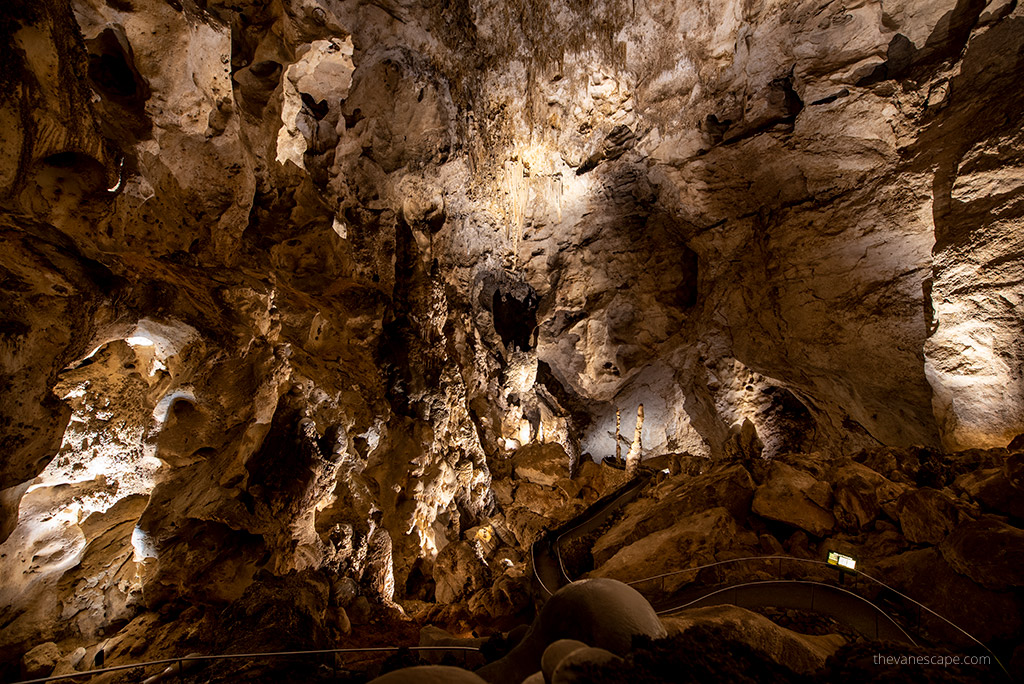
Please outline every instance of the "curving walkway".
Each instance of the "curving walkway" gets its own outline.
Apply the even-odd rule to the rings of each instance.
[[[919,616],[927,613],[952,633],[965,637],[986,651],[1002,669],[1007,670],[987,646],[961,628],[929,608],[862,571],[846,573],[822,561],[785,556],[759,556],[722,561],[627,582],[635,587],[657,581],[659,592],[649,588],[646,594],[657,612],[665,615],[691,608],[728,604],[747,608],[768,607],[800,609],[827,615],[868,638],[894,641],[913,645],[917,643],[889,613],[871,600],[848,589],[821,581],[822,570],[835,576],[841,585],[844,577],[862,578],[903,603]],[[561,557],[560,546],[564,540],[581,537],[600,527],[615,512],[638,495],[647,481],[646,474],[608,495],[568,523],[546,534],[531,546],[535,577],[545,597],[571,582]],[[759,564],[759,578],[713,586],[695,584],[700,571],[744,563]],[[693,578],[683,588],[664,595],[665,579],[691,573]],[[790,579],[781,577],[784,562],[801,569],[802,579]],[[767,563],[778,563],[778,577],[764,579],[765,569]]]
[[[203,655],[189,655],[181,657],[135,663],[28,680],[17,681],[11,684],[33,684],[69,680],[84,680],[101,674],[143,668],[156,665],[169,665],[168,670],[160,674],[177,678],[180,674],[206,661],[225,660],[254,660],[283,657],[305,657],[317,655],[368,653],[395,653],[402,650],[421,652],[437,651],[460,652],[479,652],[479,647],[471,646],[388,646],[380,647],[345,648],[273,652]]]
[[[727,560],[632,581],[631,586],[658,584],[659,590],[653,590],[652,604],[658,614],[669,614],[691,608],[728,604],[746,608],[772,607],[798,609],[827,615],[868,638],[888,640],[917,645],[915,641],[895,619],[872,601],[846,588],[822,581],[821,571],[840,577],[840,570],[821,561],[784,556],[759,556]],[[746,565],[753,565],[750,579],[710,586],[696,583],[699,573],[705,571]],[[690,574],[692,583],[666,594],[663,583],[666,579]],[[783,577],[783,562],[788,564],[788,569],[798,568],[803,577],[796,579]],[[765,570],[770,566],[779,576],[765,578]]]
[[[693,599],[677,595],[664,603],[669,607],[655,606],[658,615],[666,615],[688,609],[727,604],[748,608],[768,607],[797,609],[826,615],[869,638],[917,645],[913,638],[894,620],[880,608],[870,601],[850,591],[825,583],[807,580],[766,580],[731,585],[717,589],[698,588]]]
[[[627,483],[599,500],[582,513],[555,529],[547,532],[530,547],[534,570],[534,576],[546,597],[550,596],[557,590],[573,581],[568,575],[561,557],[560,548],[561,542],[567,538],[579,538],[595,530],[605,523],[609,517],[627,503],[635,498],[647,483],[651,474],[643,471],[640,477]]]

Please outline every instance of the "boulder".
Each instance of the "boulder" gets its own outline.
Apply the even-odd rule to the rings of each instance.
[[[559,639],[550,644],[545,650],[541,659],[541,670],[546,680],[550,680],[555,669],[564,658],[575,651],[582,649],[589,648],[587,644],[581,641],[573,639]]]
[[[567,520],[582,509],[582,504],[570,497],[568,492],[560,486],[544,486],[528,482],[522,482],[516,488],[513,506],[527,508],[547,518],[558,520]],[[570,483],[574,481],[564,479],[557,481]]]
[[[438,603],[452,603],[465,596],[473,593],[484,587],[490,580],[490,571],[477,556],[471,544],[465,541],[449,543],[438,555],[435,561],[433,573],[435,584],[435,597]]]
[[[904,449],[888,447],[877,447],[859,452],[854,457],[855,461],[882,475],[891,481],[906,484],[913,484],[920,467],[920,458],[916,449]]]
[[[847,642],[838,634],[819,636],[804,635],[780,626],[760,614],[733,605],[719,605],[687,610],[661,619],[669,635],[682,634],[695,625],[714,625],[720,627],[726,637],[745,644],[773,661],[784,665],[801,674],[812,674],[824,666],[826,660]]]
[[[718,507],[677,520],[673,525],[636,541],[616,551],[613,556],[595,570],[592,574],[599,577],[613,577],[626,582],[709,563],[727,556],[751,555],[758,546],[758,535],[741,527],[725,508]],[[693,580],[692,574],[682,574],[665,579],[665,592]]]
[[[336,626],[341,633],[347,635],[351,634],[352,628],[352,623],[347,613],[343,607],[338,606],[334,608],[335,614],[335,622]]]
[[[76,672],[86,655],[86,649],[83,647],[78,647],[60,659],[57,663],[51,674],[54,676],[69,674]]]
[[[517,478],[536,484],[551,487],[560,479],[570,477],[570,460],[563,447],[556,443],[533,443],[520,448],[513,454],[512,459],[514,472]]]
[[[360,594],[352,602],[346,611],[350,620],[350,625],[364,625],[368,623],[372,617],[373,612],[373,608],[366,596]]]
[[[1024,531],[990,516],[959,525],[940,546],[941,553],[951,567],[959,573],[966,576],[987,589],[1002,590],[1024,586]]]
[[[765,518],[789,524],[804,530],[816,536],[823,536],[835,528],[835,519],[833,514],[822,505],[830,498],[827,483],[816,479],[810,474],[780,462],[772,464],[769,479],[754,492],[752,511]]]
[[[493,684],[518,684],[540,668],[542,657],[549,645],[561,639],[574,639],[619,654],[628,653],[634,636],[641,635],[656,638],[664,637],[666,633],[654,610],[641,594],[628,585],[611,579],[595,578],[574,582],[557,591],[545,604],[524,639],[503,658],[480,669],[477,674]]]
[[[694,513],[720,506],[725,507],[736,520],[743,520],[748,513],[755,486],[749,472],[741,465],[735,464],[693,477],[686,475],[675,476],[656,486],[649,497],[640,498],[627,505],[623,515],[594,545],[593,555],[597,564],[603,563],[620,548],[661,530]]]
[[[393,671],[371,680],[370,684],[486,684],[485,680],[472,672],[458,667],[435,665],[427,665],[400,669]]]
[[[909,491],[899,498],[897,505],[900,526],[905,538],[916,543],[939,544],[953,530],[960,518],[959,512],[953,499],[943,492],[928,487]]]
[[[780,454],[771,461],[771,463],[783,463],[804,472],[811,474],[816,480],[831,481],[831,476],[837,464],[836,456],[832,453],[827,453],[818,451],[806,452],[797,451]]]
[[[571,583],[554,594],[544,606],[535,626],[535,635],[542,637],[546,645],[559,638],[574,639],[621,654],[628,653],[634,636],[641,635],[656,637],[664,636],[665,632],[653,609],[645,598],[633,588],[616,580],[604,578],[592,578]]]
[[[789,555],[800,558],[811,559],[815,559],[817,555],[811,548],[811,543],[807,533],[802,530],[796,530],[793,534],[788,537],[784,544],[784,548]]]
[[[588,458],[583,458],[577,470],[574,480],[580,484],[580,497],[589,505],[623,485],[629,480],[624,471],[602,463],[598,463]]]
[[[955,571],[937,548],[924,548],[906,552],[877,562],[871,574],[911,598],[918,601],[986,644],[995,639],[1012,638],[1024,625],[1021,616],[1021,599],[1009,592],[996,592],[983,588],[967,577]],[[967,637],[937,618],[931,617],[925,612],[922,619],[922,626],[938,640],[953,644],[968,646],[974,644]],[[910,615],[917,615],[916,607],[908,603],[903,606]]]
[[[757,433],[756,426],[748,419],[744,418],[742,422],[738,422],[730,427],[729,436],[723,447],[726,460],[750,460],[760,458],[765,446]]]
[[[502,506],[510,506],[513,502],[514,483],[509,479],[494,479],[491,484],[491,488],[494,493],[496,501]]]
[[[1024,451],[1016,451],[1008,456],[1003,465],[1004,472],[1011,485],[1024,493]],[[1024,438],[1024,435],[1019,436]]]
[[[554,526],[549,519],[525,507],[513,507],[506,513],[506,525],[521,548],[527,549],[550,528]]]
[[[622,663],[623,659],[617,655],[605,649],[589,647],[584,647],[573,651],[561,659],[551,675],[550,680],[551,684],[587,684],[592,681],[589,674],[594,669],[610,663]]]
[[[858,462],[838,469],[835,476],[835,515],[840,524],[847,528],[864,529],[874,521],[887,505],[894,501],[907,489],[906,485],[897,484]]]
[[[426,625],[420,629],[418,646],[437,646],[480,647],[488,640],[484,637],[466,638],[460,638],[441,628],[431,625]],[[450,656],[452,652],[448,651],[427,651],[421,653],[421,658],[430,664],[440,664],[446,656]],[[467,666],[478,666],[485,662],[480,654],[464,652],[459,654],[460,658],[459,662]]]
[[[501,624],[517,621],[522,615],[528,617],[532,610],[531,578],[525,575],[519,569],[510,569],[470,597],[468,604],[470,611],[478,621],[495,621]]]
[[[24,677],[30,679],[47,677],[52,673],[61,657],[60,649],[55,642],[45,642],[29,650],[22,658],[22,666]]]
[[[1007,514],[1017,518],[1024,519],[1024,489],[1014,485],[1005,468],[992,468],[967,473],[957,478],[953,488],[966,494],[989,510]]]

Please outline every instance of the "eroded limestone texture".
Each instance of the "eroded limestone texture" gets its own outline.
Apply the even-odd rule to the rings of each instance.
[[[747,513],[802,530],[786,542],[796,554],[813,537],[900,525],[905,540],[888,556],[907,587],[918,565],[941,558],[941,587],[983,597],[1012,585],[1002,568],[972,567],[973,532],[997,545],[1019,545],[1020,450],[998,451],[1024,430],[1021,305],[1024,175],[1024,9],[1012,0],[566,2],[486,0],[434,4],[409,1],[7,0],[0,21],[0,571],[0,660],[13,678],[32,648],[25,671],[87,667],[103,649],[110,663],[204,650],[222,615],[255,615],[263,586],[293,586],[300,614],[330,613],[304,645],[329,643],[346,632],[369,643],[412,618],[497,630],[529,618],[530,544],[624,482],[622,472],[592,461],[636,451],[674,476],[706,474],[717,499],[682,481],[674,484],[696,507],[651,509],[687,518],[677,527],[639,519],[619,523],[593,552],[607,570],[631,567],[669,542],[688,559],[772,545],[744,526]],[[848,458],[919,446],[958,474],[910,489],[902,469]],[[720,462],[776,458],[753,475]],[[824,460],[817,469],[783,458],[796,452]],[[635,440],[633,417],[643,405],[644,424]],[[978,517],[976,504],[1006,521]]]

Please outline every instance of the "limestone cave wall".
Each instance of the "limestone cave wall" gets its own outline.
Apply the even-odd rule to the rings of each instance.
[[[568,479],[615,452],[616,413],[627,437],[642,403],[646,456],[687,453],[712,462],[736,450],[748,422],[766,459],[789,452],[853,453],[863,448],[924,446],[955,461],[962,450],[1005,446],[1024,429],[1021,302],[1024,291],[1024,11],[1015,0],[657,0],[444,0],[273,0],[7,0],[0,16],[0,351],[0,577],[0,655],[12,662],[43,640],[94,645],[161,606],[223,606],[291,573],[328,573],[330,601],[356,591],[376,600],[464,598],[470,587],[445,585],[443,568],[495,537],[523,549],[543,525],[511,496],[509,463],[528,447],[561,463],[549,483]],[[505,601],[514,613],[529,572],[526,558],[511,553],[504,564]],[[568,493],[560,516],[604,487]]]

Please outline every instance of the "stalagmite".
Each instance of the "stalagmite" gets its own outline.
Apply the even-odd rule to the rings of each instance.
[[[616,413],[615,447],[615,455],[616,461],[621,461],[621,410],[617,408]]]
[[[642,456],[642,434],[644,418],[644,409],[643,404],[639,404],[637,411],[637,416],[634,434],[634,438],[626,457],[626,474],[631,477],[635,476],[638,471]]]

